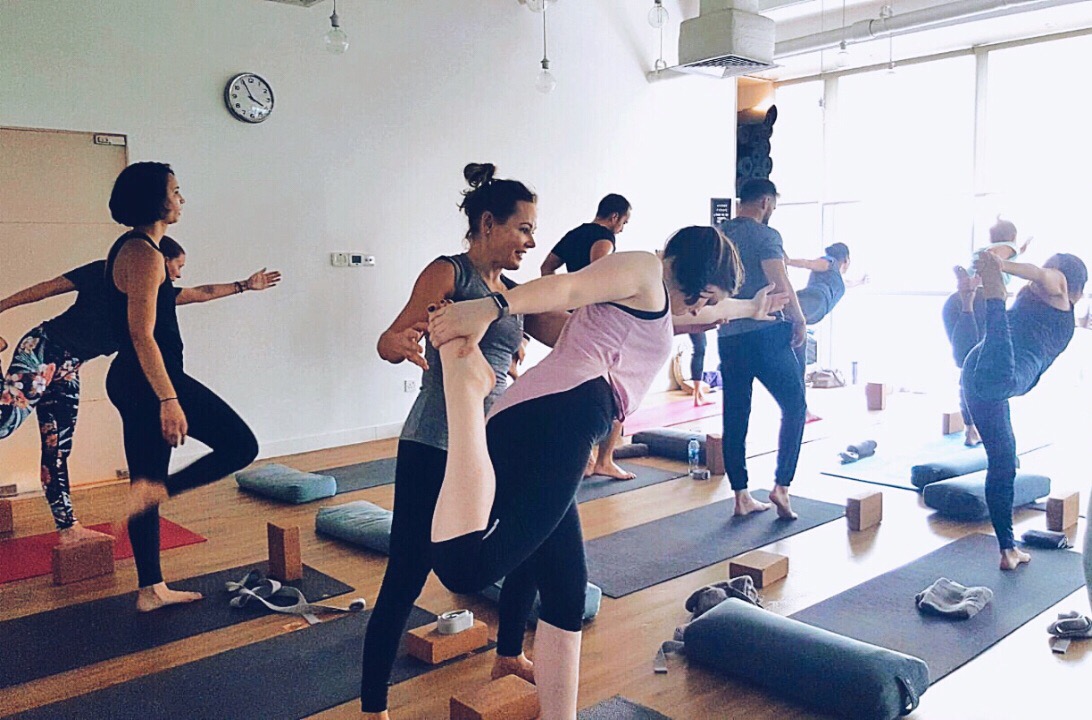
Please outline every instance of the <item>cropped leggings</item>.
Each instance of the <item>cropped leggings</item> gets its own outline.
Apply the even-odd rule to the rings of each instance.
[[[368,622],[364,643],[361,685],[361,707],[363,712],[377,713],[387,709],[389,683],[398,648],[415,601],[419,597],[432,566],[430,551],[431,524],[446,467],[447,451],[417,442],[402,439],[398,446],[395,487],[394,514],[391,531],[389,558],[380,592]],[[508,575],[502,588],[499,605],[498,656],[516,657],[522,653],[524,634],[537,589],[530,573],[521,569]]]
[[[41,440],[41,463],[40,478],[56,527],[62,529],[70,527],[77,521],[71,504],[68,458],[71,454],[80,398],[80,383],[79,372],[82,362],[63,347],[50,341],[43,327],[39,326],[28,333],[17,344],[12,362],[0,388],[0,439],[4,439],[16,431],[36,408]]]
[[[516,571],[529,573],[537,586],[541,600],[541,619],[552,626],[571,632],[581,631],[588,572],[575,498],[591,448],[609,434],[615,413],[612,391],[605,380],[599,377],[564,392],[540,397],[512,406],[492,417],[487,426],[487,442],[496,477],[496,493],[487,528],[432,545],[434,564],[442,583],[455,593],[472,593]]]
[[[160,403],[137,361],[118,358],[111,364],[106,383],[108,396],[121,415],[126,458],[131,479],[163,483],[171,496],[218,480],[250,464],[258,454],[258,442],[242,418],[217,395],[179,369],[167,369],[187,421],[189,436],[207,445],[212,451],[172,475],[168,473],[172,449],[161,434]],[[128,529],[134,553],[140,587],[147,587],[163,581],[160,567],[159,516],[157,507],[129,520]]]

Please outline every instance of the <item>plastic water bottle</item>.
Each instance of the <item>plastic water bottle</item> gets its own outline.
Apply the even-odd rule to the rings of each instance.
[[[696,479],[701,476],[700,453],[700,441],[695,437],[691,437],[689,441],[687,454],[688,458],[688,467],[690,477]]]

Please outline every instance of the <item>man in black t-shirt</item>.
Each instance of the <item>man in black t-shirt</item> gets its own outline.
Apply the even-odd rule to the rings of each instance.
[[[631,205],[623,196],[611,193],[600,201],[594,220],[570,231],[557,243],[541,266],[542,276],[555,274],[563,265],[568,273],[579,271],[593,262],[612,253],[615,248],[615,236],[622,232],[631,215]],[[618,466],[613,459],[614,449],[621,440],[622,427],[621,422],[615,421],[609,436],[599,444],[598,453],[590,457],[585,476],[600,475],[622,480],[634,479],[635,475]]]
[[[615,236],[623,231],[630,218],[631,206],[623,196],[616,194],[609,194],[600,201],[595,218],[592,222],[583,224],[567,233],[553,248],[541,266],[542,276],[555,274],[563,265],[567,272],[575,272],[587,266],[592,262],[613,252],[615,248]]]

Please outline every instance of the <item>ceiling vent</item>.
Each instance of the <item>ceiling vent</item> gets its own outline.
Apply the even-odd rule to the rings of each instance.
[[[724,78],[742,75],[774,67],[775,21],[758,14],[758,0],[701,0],[699,17],[682,21],[679,36],[679,65],[671,68],[673,70]]]
[[[291,5],[299,7],[309,8],[325,0],[269,0],[267,1]]]

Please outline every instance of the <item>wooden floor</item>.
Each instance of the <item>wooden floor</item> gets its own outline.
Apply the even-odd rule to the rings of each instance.
[[[604,598],[600,615],[584,633],[580,703],[582,708],[619,693],[678,720],[713,718],[785,719],[819,717],[675,659],[667,676],[652,673],[653,652],[688,616],[682,603],[693,588],[725,578],[725,562],[617,600]],[[267,519],[301,526],[305,562],[358,588],[353,595],[375,601],[385,559],[316,537],[313,519],[318,508],[362,498],[391,508],[394,486],[365,490],[301,506],[284,506],[242,494],[230,479],[177,498],[164,508],[163,515],[208,538],[209,542],[163,552],[163,568],[168,581],[265,559]],[[930,688],[913,718],[934,720],[1085,716],[1084,680],[1092,674],[1092,641],[1074,644],[1065,657],[1050,653],[1045,627],[1060,610],[1090,610],[1083,589],[1009,636],[993,648]],[[884,488],[885,517],[879,528],[851,534],[843,521],[831,522],[766,548],[792,557],[789,577],[762,592],[768,608],[782,614],[792,613],[920,556],[968,532],[990,532],[988,524],[956,524],[935,518],[912,492]],[[818,475],[818,468],[849,438],[858,439],[877,424],[921,435],[939,433],[940,407],[927,397],[894,395],[884,413],[865,413],[861,387],[809,392],[810,405],[826,419],[810,426],[793,493],[839,503],[851,494],[876,487]],[[148,651],[0,691],[0,715],[18,712],[285,633],[283,617],[265,617]],[[726,479],[701,482],[683,478],[580,505],[585,534],[589,539],[726,498],[730,494]],[[44,577],[0,586],[0,621],[74,603],[131,591],[136,584],[133,562],[121,561],[115,576],[57,589]],[[446,718],[448,697],[465,683],[486,680],[493,655],[488,652],[391,688],[391,709],[395,720]],[[395,441],[382,441],[277,459],[301,469],[312,470],[394,455]],[[111,520],[125,487],[112,484],[76,492],[75,505],[86,524]],[[432,612],[467,606],[496,629],[492,604],[476,598],[452,596],[431,576],[419,604]],[[52,525],[42,498],[28,498],[16,503],[17,536],[49,531]],[[768,454],[749,461],[755,488],[769,487],[776,456]],[[752,434],[772,432],[777,425],[768,399],[759,402]],[[1017,513],[1017,532],[1045,525],[1044,513],[1028,510]],[[313,716],[327,720],[357,717],[358,703],[353,701]],[[40,652],[79,652],[61,642]],[[1084,531],[1084,520],[1069,536],[1078,546]],[[693,425],[714,431],[720,420],[714,418]],[[1083,478],[1084,463],[1064,469]],[[667,461],[648,460],[649,464],[680,467]],[[228,709],[225,718],[245,715]]]

